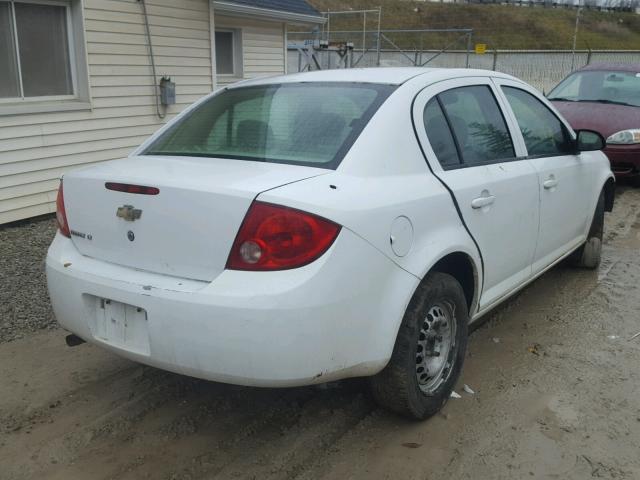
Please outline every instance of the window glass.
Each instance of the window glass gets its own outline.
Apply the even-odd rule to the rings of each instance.
[[[230,31],[215,31],[216,71],[219,74],[234,74],[234,49],[233,45],[234,37],[234,33]]]
[[[387,85],[339,83],[323,84],[290,84],[233,88],[222,92],[202,104],[155,141],[145,154],[216,157],[309,165],[330,168],[335,168],[379,106],[395,88]]]
[[[460,164],[458,154],[452,134],[441,108],[436,98],[434,98],[429,101],[424,110],[424,123],[427,136],[439,162],[444,169]]]
[[[532,95],[520,89],[511,87],[502,87],[514,113],[525,141],[527,149],[529,155],[551,156],[569,154],[573,151],[573,143],[566,129],[559,119],[539,100]]]
[[[571,75],[561,82],[549,95],[549,100],[583,102],[610,103],[628,105],[640,107],[640,73],[611,71],[580,71]]]
[[[8,3],[0,2],[0,98],[13,97],[20,97],[20,92],[18,78],[14,39],[11,17],[11,5]]]
[[[73,88],[70,64],[67,25],[67,7],[50,5],[19,3],[14,3],[19,49],[19,57],[24,93],[24,97],[60,95],[73,95]]]
[[[488,86],[473,86],[457,88],[441,93],[439,97],[452,128],[462,156],[462,161],[466,164],[479,164],[514,158],[515,154],[511,138],[498,105]]]

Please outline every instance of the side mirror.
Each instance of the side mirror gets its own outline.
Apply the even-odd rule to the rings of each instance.
[[[589,130],[576,130],[577,136],[576,145],[579,152],[594,151],[603,150],[606,144],[605,140],[603,136],[597,132]]]

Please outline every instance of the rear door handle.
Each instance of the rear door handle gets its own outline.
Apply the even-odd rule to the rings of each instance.
[[[552,174],[547,180],[543,182],[543,185],[545,189],[550,189],[556,187],[558,184],[558,182]]]
[[[479,209],[490,205],[494,203],[495,199],[495,195],[488,195],[484,196],[483,194],[483,196],[473,199],[471,203],[472,208],[477,209]]]

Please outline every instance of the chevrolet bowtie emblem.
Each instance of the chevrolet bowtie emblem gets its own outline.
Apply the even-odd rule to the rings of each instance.
[[[140,209],[136,209],[131,205],[126,205],[117,208],[116,216],[123,219],[127,221],[134,221],[141,218],[142,210]]]

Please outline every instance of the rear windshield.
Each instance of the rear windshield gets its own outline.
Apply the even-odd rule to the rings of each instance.
[[[294,83],[233,88],[219,93],[196,108],[153,142],[143,153],[149,155],[164,155],[213,157],[305,165],[335,169],[374,113],[395,88],[389,85],[345,83]]]

